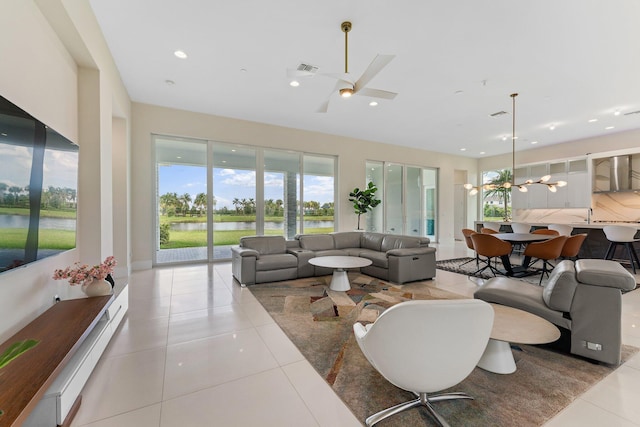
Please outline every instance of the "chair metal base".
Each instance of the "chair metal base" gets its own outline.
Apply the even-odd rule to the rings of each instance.
[[[443,417],[435,411],[431,403],[440,401],[458,399],[468,399],[473,400],[473,397],[461,392],[456,392],[452,393],[446,393],[434,395],[427,395],[427,393],[418,393],[419,398],[399,404],[381,411],[368,417],[365,422],[367,427],[370,427],[383,420],[393,415],[412,408],[420,406],[424,406],[428,412],[435,420],[438,425],[442,427],[449,427],[449,425]]]

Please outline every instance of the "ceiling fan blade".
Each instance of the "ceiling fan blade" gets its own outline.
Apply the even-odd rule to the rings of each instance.
[[[316,111],[318,113],[327,113],[330,99],[330,97],[324,101]]]
[[[391,100],[396,97],[397,93],[377,89],[367,88],[362,88],[361,90],[355,93],[355,94],[364,96]]]
[[[347,83],[352,86],[354,85],[354,84],[353,80],[349,74],[345,73],[318,73],[318,75],[319,75],[335,79],[342,82]]]
[[[324,101],[316,111],[316,113],[326,113],[329,108],[329,101],[331,101],[331,97],[337,92],[344,87],[345,83],[345,81],[341,79],[336,82],[336,85],[328,96],[326,101]]]
[[[377,55],[359,79],[355,82],[354,87],[355,92],[359,92],[363,88],[392,60],[395,58],[395,55]]]

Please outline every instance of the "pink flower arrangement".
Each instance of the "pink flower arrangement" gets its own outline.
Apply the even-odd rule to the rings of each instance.
[[[84,285],[90,283],[95,280],[104,280],[108,275],[112,273],[117,262],[114,256],[109,256],[101,264],[90,267],[86,264],[81,265],[78,261],[73,265],[76,267],[68,267],[64,269],[56,269],[53,276],[53,280],[68,279],[71,285]]]

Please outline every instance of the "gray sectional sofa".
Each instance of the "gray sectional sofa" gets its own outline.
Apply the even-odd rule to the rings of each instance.
[[[621,358],[621,316],[622,302],[621,291],[635,289],[636,279],[617,262],[597,259],[585,259],[574,262],[566,260],[559,263],[553,270],[544,287],[504,277],[497,277],[487,280],[474,294],[475,298],[520,309],[537,315],[558,326],[563,334],[569,338],[568,349],[571,353],[610,364],[619,365]]]
[[[250,236],[241,238],[239,246],[232,246],[232,274],[241,284],[245,285],[332,274],[332,269],[314,266],[308,262],[315,257],[341,255],[363,257],[371,260],[372,264],[361,269],[362,273],[399,284],[413,281],[432,279],[435,275],[435,248],[429,246],[430,240],[425,237],[404,236],[369,232],[337,232],[326,234],[300,235],[293,240],[286,241],[283,236]]]

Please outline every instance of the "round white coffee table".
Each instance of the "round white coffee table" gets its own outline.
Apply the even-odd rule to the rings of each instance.
[[[516,366],[510,343],[523,344],[541,344],[553,342],[561,336],[558,328],[550,322],[534,314],[518,309],[498,304],[490,303],[494,310],[494,324],[486,349],[477,366],[488,371],[501,374],[509,374],[515,372]]]
[[[315,266],[330,268],[334,269],[333,275],[329,289],[336,291],[347,291],[351,289],[348,277],[345,269],[365,267],[373,263],[371,260],[364,258],[352,256],[324,256],[322,257],[315,257],[310,259],[309,263]]]

